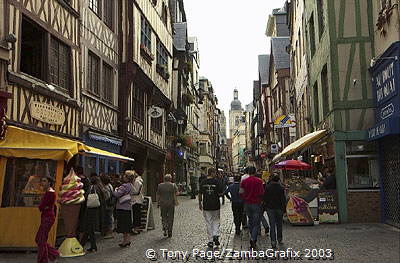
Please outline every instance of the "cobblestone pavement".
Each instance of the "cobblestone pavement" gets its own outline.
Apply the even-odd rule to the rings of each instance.
[[[117,246],[121,238],[103,240],[98,236],[98,252],[75,258],[62,258],[57,262],[64,263],[93,262],[97,263],[114,262],[126,263],[131,262],[235,262],[266,261],[277,262],[300,261],[300,257],[296,259],[294,251],[300,251],[303,260],[323,260],[323,258],[317,259],[312,257],[312,253],[328,254],[327,249],[331,249],[334,256],[332,262],[400,262],[399,246],[400,230],[381,224],[345,224],[339,225],[297,226],[284,225],[284,244],[278,251],[289,251],[289,258],[279,258],[271,257],[267,259],[260,254],[261,258],[250,258],[248,232],[244,231],[241,236],[235,236],[231,215],[230,203],[226,203],[221,210],[221,245],[218,250],[210,251],[206,249],[207,238],[205,226],[202,214],[198,209],[197,200],[191,200],[187,197],[181,197],[181,205],[176,208],[173,238],[163,238],[160,228],[160,222],[159,209],[154,208],[154,213],[156,229],[145,232],[132,238],[134,244],[129,248],[122,249]],[[0,255],[0,263],[36,262],[36,253],[2,253]],[[260,251],[267,252],[268,257],[273,255],[268,238],[263,232],[257,244]],[[188,254],[174,254],[175,258],[166,256],[162,251],[182,251]],[[146,257],[146,251],[157,259],[153,261]],[[207,260],[206,256],[217,256],[224,253],[226,255]],[[232,251],[241,251],[241,259],[239,254]],[[309,249],[310,259],[306,257]],[[194,252],[199,254],[196,258]]]

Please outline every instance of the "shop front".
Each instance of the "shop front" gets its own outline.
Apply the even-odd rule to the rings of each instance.
[[[370,70],[372,78],[372,85],[376,109],[375,110],[375,125],[368,130],[368,140],[377,144],[379,155],[376,166],[379,167],[379,182],[381,185],[381,220],[386,223],[400,228],[400,203],[399,199],[400,193],[400,183],[398,175],[400,168],[400,96],[399,92],[400,86],[400,40],[390,46],[377,60],[375,64]]]
[[[0,142],[0,248],[13,249],[36,249],[35,235],[40,223],[40,214],[38,206],[44,191],[41,188],[40,181],[42,176],[52,176],[55,180],[55,189],[57,196],[65,173],[69,172],[64,170],[70,160],[78,154],[87,156],[90,155],[102,156],[120,161],[134,161],[129,158],[88,146],[81,142],[32,131],[12,126],[8,126],[5,137]],[[49,234],[49,242],[54,245],[57,235],[58,215],[61,214],[57,212],[57,219]],[[22,235],[17,233],[25,233]]]

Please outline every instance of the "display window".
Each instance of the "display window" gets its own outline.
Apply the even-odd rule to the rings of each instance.
[[[47,176],[55,178],[57,162],[52,160],[42,160],[22,158],[9,158],[7,161],[1,207],[33,207],[38,206],[41,200],[44,190],[41,185],[41,177]]]
[[[356,141],[346,142],[346,155],[347,177],[348,190],[365,189],[379,189],[379,170],[377,153],[376,149],[376,145],[374,142]]]
[[[84,171],[87,176],[91,175],[92,173],[96,173],[96,164],[97,158],[95,157],[87,157],[86,156],[85,161]]]
[[[119,174],[118,165],[118,161],[110,160],[108,162],[108,173],[111,174]]]

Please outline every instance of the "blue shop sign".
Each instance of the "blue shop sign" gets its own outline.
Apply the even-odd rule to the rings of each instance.
[[[368,130],[368,139],[366,140],[371,141],[376,140],[388,135],[395,134],[400,134],[400,117],[395,117],[393,118],[389,118],[378,123],[372,128]]]
[[[371,69],[373,92],[376,105],[378,107],[399,94],[400,84],[400,41],[399,41],[392,44],[381,56],[377,58],[377,62]]]

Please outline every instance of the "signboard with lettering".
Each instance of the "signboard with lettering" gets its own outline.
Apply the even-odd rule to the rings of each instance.
[[[376,106],[380,106],[399,94],[400,72],[400,41],[391,45],[381,56],[377,58],[377,62],[371,69],[372,82],[374,95]]]
[[[32,101],[29,106],[30,106],[30,111],[31,117],[37,120],[50,124],[56,125],[60,125],[64,124],[65,120],[65,114],[63,110],[57,107],[50,104],[45,103],[36,101]]]
[[[339,221],[338,208],[337,195],[337,191],[335,190],[322,190],[318,192],[318,210],[319,222],[322,223],[338,223]]]
[[[389,118],[376,124],[376,125],[368,130],[368,140],[370,141],[378,139],[391,134],[396,134],[400,133],[400,117],[395,117],[397,118]]]
[[[389,118],[400,116],[400,95],[398,95],[381,105],[376,108],[376,122],[379,122]]]

